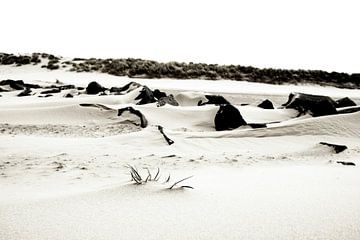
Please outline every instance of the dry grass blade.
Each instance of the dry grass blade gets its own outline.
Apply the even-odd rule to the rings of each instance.
[[[137,184],[141,184],[141,180],[140,180],[135,176],[134,175],[131,171],[131,176],[133,181],[134,180]]]
[[[160,171],[159,167],[157,171],[157,172],[154,178],[154,181],[158,181],[158,177],[161,177],[159,175]]]
[[[137,184],[141,184],[143,180],[142,179],[136,168],[135,168],[130,165],[125,166],[129,168],[130,168],[130,173],[133,181],[134,180]]]
[[[173,189],[173,187],[174,187],[179,183],[184,181],[194,176],[190,176],[188,177],[187,177],[176,182],[168,189]]]
[[[194,187],[186,185],[180,187],[183,188],[187,188],[194,189]]]
[[[151,173],[149,169],[147,168],[146,168],[148,173],[148,177],[146,178],[150,178],[147,180],[151,181],[152,179]]]
[[[166,181],[164,182],[167,183],[170,181],[170,173]]]

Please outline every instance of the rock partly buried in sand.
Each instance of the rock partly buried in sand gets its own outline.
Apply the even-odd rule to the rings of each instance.
[[[336,104],[334,100],[327,96],[315,95],[300,93],[291,93],[289,96],[288,101],[282,105],[286,108],[295,109],[299,112],[299,116],[308,113],[315,117],[335,114],[337,113]]]
[[[139,83],[133,82],[131,82],[122,87],[114,87],[110,88],[110,93],[112,93],[118,95],[122,95],[130,92],[135,89],[140,87],[141,85]]]
[[[86,89],[86,93],[92,95],[93,95],[97,94],[106,90],[106,88],[105,88],[95,81],[89,83]]]
[[[258,107],[265,109],[274,109],[274,105],[273,104],[270,100],[266,99],[257,106]]]
[[[11,88],[15,90],[23,90],[25,89],[24,82],[21,80],[13,80],[7,79],[9,80],[4,80],[0,81],[0,85],[7,85]]]
[[[179,106],[179,104],[176,100],[172,94],[169,95],[164,97],[162,97],[158,100],[157,107],[159,107],[163,106],[167,104],[169,104],[173,106]]]
[[[45,98],[54,96],[51,94],[47,94],[45,95],[41,95],[37,97],[40,97]]]
[[[140,94],[134,99],[137,100],[141,100],[135,104],[140,105],[142,105],[156,102],[156,100],[152,91],[147,86],[143,86],[143,88],[140,92]]]
[[[8,91],[0,87],[0,92],[6,92]]]
[[[220,105],[220,107],[216,115],[214,120],[215,126],[216,131],[231,130],[247,124],[241,115],[238,109],[233,106],[230,104],[226,104],[224,105]]]
[[[16,96],[21,97],[26,96],[30,96],[31,92],[32,92],[30,88],[27,88],[23,91],[21,92]]]
[[[339,161],[337,161],[337,163],[348,166],[356,166],[355,163],[351,162]]]
[[[59,88],[53,88],[55,89],[46,90],[39,93],[42,94],[50,94],[57,93],[61,92],[61,89]]]
[[[165,92],[160,91],[159,89],[155,89],[153,92],[154,97],[159,100],[160,99],[167,96]]]
[[[339,108],[347,107],[356,106],[356,103],[354,101],[347,97],[339,99],[336,102],[336,107]]]
[[[118,109],[118,116],[120,116],[125,112],[130,112],[128,113],[133,114],[138,117],[139,117],[140,121],[140,126],[143,128],[147,127],[148,123],[148,122],[144,115],[139,111],[131,107],[124,107],[126,108]]]
[[[206,105],[206,104],[223,105],[230,104],[230,102],[226,100],[223,96],[217,95],[205,95],[205,96],[208,101],[203,103],[201,99],[198,103],[198,106]]]
[[[333,148],[333,151],[334,149],[335,153],[339,153],[345,151],[347,148],[348,147],[344,145],[340,145],[323,142],[320,142],[320,144]]]
[[[70,93],[66,93],[68,94],[64,95],[65,98],[73,98],[73,95]]]

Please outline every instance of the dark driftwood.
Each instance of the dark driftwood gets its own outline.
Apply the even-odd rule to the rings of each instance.
[[[175,142],[174,141],[167,137],[163,130],[163,127],[162,126],[158,126],[158,129],[163,136],[165,140],[166,140],[169,145],[171,145]]]
[[[116,115],[121,116],[124,112],[128,111],[132,114],[133,114],[139,117],[141,122],[140,125],[143,128],[147,127],[148,123],[147,119],[145,117],[141,112],[137,110],[132,107],[127,107],[119,109],[118,110],[118,114]],[[100,104],[93,104],[83,103],[79,105],[83,107],[94,107],[106,110],[112,111],[116,111],[116,109],[110,108],[104,105]]]
[[[124,107],[126,108],[118,109],[118,116],[121,116],[123,112],[128,111],[133,114],[134,114],[139,117],[141,122],[140,126],[143,128],[147,127],[148,123],[147,119],[145,117],[140,111],[135,109],[132,107]]]

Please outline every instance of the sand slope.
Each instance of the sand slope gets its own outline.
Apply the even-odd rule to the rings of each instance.
[[[360,113],[337,115],[314,118],[307,116],[296,118],[297,111],[289,109],[264,110],[255,106],[265,98],[274,97],[277,106],[285,101],[290,90],[318,94],[325,94],[336,98],[349,96],[359,103],[360,91],[312,86],[276,86],[242,82],[194,80],[159,80],[137,79],[139,83],[173,93],[181,106],[136,105],[134,98],[139,94],[139,88],[124,95],[101,96],[77,95],[73,98],[64,98],[65,91],[48,98],[40,98],[38,92],[28,97],[14,97],[18,92],[1,92],[0,105],[0,240],[71,239],[290,239],[360,239],[360,192],[358,188],[360,181],[359,167],[360,147]],[[124,85],[133,79],[97,74],[77,74],[60,70],[51,72],[31,66],[17,68],[0,66],[1,79],[20,79],[39,84],[53,84],[57,80],[85,87],[88,82],[95,80],[107,87]],[[205,93],[222,94],[237,107],[247,122],[256,123],[269,123],[268,128],[254,129],[246,126],[230,131],[216,132],[214,128],[214,117],[219,107],[213,105],[195,106]],[[146,177],[148,167],[153,174],[160,168],[160,181],[137,186],[132,183],[126,164],[136,165],[142,175]],[[133,115],[117,116],[117,109],[130,106],[142,112],[148,120],[149,127],[142,129]],[[168,190],[169,186],[176,181],[189,176],[194,176],[183,183],[195,188]],[[318,144],[324,142],[347,145],[347,150],[336,155],[331,147]],[[174,141],[174,145],[168,145],[156,126],[163,125],[165,134]],[[84,103],[105,105],[108,109],[79,106]],[[337,161],[354,162],[356,166],[341,166]],[[163,183],[170,174],[170,183]]]

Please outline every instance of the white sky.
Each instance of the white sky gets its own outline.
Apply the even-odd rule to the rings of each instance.
[[[261,67],[285,68],[322,69],[331,71],[360,72],[360,9],[357,0],[246,0],[126,0],[0,0],[0,52],[17,53],[45,52],[72,57],[135,57],[165,61],[205,62],[210,63],[251,65]]]

